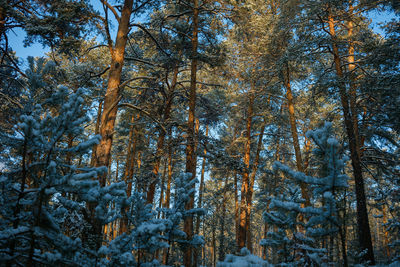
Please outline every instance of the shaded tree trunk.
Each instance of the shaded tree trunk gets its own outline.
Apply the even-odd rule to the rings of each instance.
[[[204,153],[203,159],[202,162],[201,174],[199,190],[198,207],[199,208],[203,207],[202,206],[202,203],[204,187],[204,178],[206,161],[206,157],[207,151],[205,147],[203,154]],[[195,234],[196,233],[197,235],[199,233],[201,218],[199,217],[197,217]],[[208,131],[209,129],[207,124],[206,126],[206,134],[205,132],[206,138],[208,135]],[[206,147],[207,143],[207,141],[205,144]]]
[[[295,111],[294,107],[292,90],[291,89],[290,72],[288,63],[286,63],[286,69],[284,75],[284,83],[286,90],[286,96],[288,104],[288,108],[290,125],[293,142],[293,146],[295,151],[296,163],[297,170],[300,172],[304,172],[304,170],[301,152],[298,135],[296,121]],[[300,183],[302,197],[305,201],[304,206],[310,206],[310,199],[307,187],[307,185],[303,182]]]
[[[153,203],[159,170],[161,160],[161,156],[163,149],[166,132],[161,130],[160,132],[157,144],[156,154],[155,161],[152,172],[153,174],[153,180],[151,183],[147,192],[147,203]],[[178,70],[178,65],[174,66],[173,80],[172,78],[171,88],[167,98],[163,116],[163,121],[165,122],[169,120],[173,101],[173,96],[177,82]]]
[[[389,242],[389,233],[386,226],[388,222],[387,213],[387,209],[385,204],[382,205],[382,206],[383,224],[385,228],[384,233],[384,240],[385,252],[388,259],[390,259],[390,255],[391,255],[390,251]]]
[[[240,213],[239,218],[238,241],[238,250],[246,246],[246,223],[248,214],[247,210],[246,199],[248,195],[249,189],[249,173],[250,163],[251,141],[251,132],[253,113],[253,108],[254,100],[255,96],[253,90],[249,94],[249,100],[247,113],[246,132],[246,140],[244,152],[244,160],[245,169],[243,173],[242,180],[241,194]]]
[[[170,200],[171,186],[173,170],[173,159],[172,146],[172,142],[170,139],[168,150],[168,178],[166,191],[164,203],[163,204],[164,208],[169,208],[170,204]],[[171,136],[172,131],[173,130],[169,129],[169,134],[170,138],[172,138],[172,134]]]
[[[138,131],[136,126],[134,125],[135,121],[134,115],[132,115],[131,122],[132,123],[129,134],[129,138],[127,155],[124,173],[123,179],[121,180],[125,181],[126,186],[127,197],[131,197],[132,187],[132,183],[134,168],[137,141],[138,139]],[[125,213],[123,217],[120,222],[119,234],[127,232],[129,223]],[[124,212],[128,212],[129,208],[126,208]],[[136,114],[137,119],[141,118],[137,115]]]
[[[100,128],[100,123],[102,111],[103,102],[102,99],[99,103],[98,107],[96,123],[95,128],[95,133],[96,135],[99,134]],[[97,145],[94,145],[92,149],[92,152],[90,165],[93,166],[94,166],[95,161],[96,157],[96,153]]]
[[[234,192],[235,210],[235,234],[236,242],[238,245],[239,229],[239,205],[238,186],[238,176],[236,172],[234,174]]]
[[[164,161],[164,168],[162,177],[161,182],[161,189],[159,201],[158,206],[159,210],[158,213],[157,218],[160,218],[160,213],[161,215],[160,209],[162,208],[164,196],[165,186],[165,180],[167,172],[167,165],[168,167],[167,160],[168,160],[167,157]]]
[[[189,111],[187,125],[187,135],[186,158],[186,173],[192,173],[192,179],[195,179],[196,173],[195,139],[194,132],[196,97],[197,68],[198,59],[197,61],[198,34],[199,20],[199,5],[198,0],[193,0],[193,29],[192,33],[191,70],[190,81],[189,104]],[[185,267],[193,267],[193,248],[187,245],[184,251],[183,263]],[[184,231],[187,236],[187,240],[191,240],[193,236],[193,216],[189,216],[184,219]],[[191,195],[189,200],[185,206],[186,211],[194,208],[194,195]]]
[[[375,263],[370,229],[367,208],[366,198],[365,193],[364,182],[358,148],[357,139],[354,128],[354,123],[352,118],[348,95],[344,78],[339,51],[337,44],[337,39],[335,31],[335,22],[331,13],[329,14],[328,19],[329,32],[332,40],[332,50],[336,72],[339,80],[339,93],[343,112],[344,122],[348,139],[355,182],[357,210],[358,239],[361,250],[368,250],[364,257],[365,260],[369,260],[371,264]]]
[[[246,221],[247,243],[247,247],[252,253],[253,249],[252,246],[251,225],[251,214],[252,200],[254,191],[254,187],[256,174],[258,167],[260,154],[262,147],[262,143],[266,124],[264,123],[261,128],[257,145],[257,148],[254,162],[251,175],[250,178],[249,190],[247,196],[247,216]]]
[[[218,257],[219,261],[223,261],[225,257],[225,225],[226,209],[226,205],[227,197],[226,192],[227,194],[228,179],[229,175],[227,175],[225,179],[223,193],[222,208],[222,212],[220,218],[220,229],[219,246],[219,250]]]

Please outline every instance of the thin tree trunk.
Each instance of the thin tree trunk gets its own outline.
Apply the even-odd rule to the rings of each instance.
[[[199,5],[198,0],[193,0],[193,29],[192,33],[191,70],[191,74],[189,98],[189,110],[187,126],[187,135],[186,158],[186,173],[192,173],[192,179],[195,179],[196,173],[196,162],[195,149],[194,145],[195,143],[194,130],[196,99],[197,66],[198,29],[199,25]],[[189,216],[184,219],[184,231],[187,236],[187,240],[191,240],[193,236],[193,216]],[[183,263],[185,267],[193,267],[193,251],[192,247],[188,246],[184,250],[184,254]],[[190,196],[190,199],[185,206],[185,210],[191,210],[194,206],[194,194]]]
[[[119,171],[119,160],[117,157],[116,162],[117,166],[116,167],[116,172],[115,177],[116,181],[118,181]]]
[[[157,144],[156,157],[152,172],[153,174],[153,180],[151,183],[147,192],[147,203],[153,203],[157,181],[157,177],[159,172],[159,168],[161,160],[161,155],[163,150],[164,142],[166,134],[165,131],[160,131],[160,132]],[[172,106],[173,98],[174,91],[177,83],[178,70],[178,66],[177,64],[174,68],[174,70],[173,77],[171,87],[166,104],[164,111],[163,120],[165,122],[169,120]]]
[[[171,188],[173,169],[173,159],[172,146],[172,142],[170,139],[168,150],[168,179],[167,183],[166,194],[164,202],[164,208],[169,208],[170,204],[170,198]],[[169,134],[171,140],[172,138],[172,134],[171,136],[172,130],[173,129],[169,129]]]
[[[366,199],[365,195],[364,182],[359,154],[357,150],[358,146],[354,128],[354,123],[352,119],[346,87],[344,83],[344,76],[342,70],[341,61],[337,44],[335,29],[335,22],[331,13],[328,17],[329,30],[332,40],[332,48],[335,67],[339,81],[339,90],[343,112],[345,126],[348,138],[355,182],[357,209],[358,238],[361,250],[368,250],[364,257],[365,260],[369,260],[371,264],[375,264],[370,228],[369,223]]]
[[[235,210],[235,234],[236,242],[238,245],[239,229],[239,206],[238,187],[238,175],[236,171],[235,170],[234,177],[234,192]]]
[[[99,134],[100,128],[100,123],[102,111],[103,102],[102,99],[99,103],[98,107],[96,123],[95,128],[95,135]],[[90,165],[93,166],[96,158],[96,153],[97,145],[94,145],[92,149],[92,152]]]
[[[382,205],[383,223],[385,228],[384,233],[384,240],[385,252],[388,259],[390,259],[390,255],[389,238],[388,240],[389,233],[386,226],[388,222],[387,215],[387,209],[385,204]]]
[[[301,152],[298,135],[296,121],[295,111],[294,107],[292,90],[291,89],[290,72],[288,63],[286,63],[286,69],[284,75],[284,82],[286,90],[286,96],[288,103],[288,108],[291,131],[293,142],[293,146],[295,151],[296,163],[297,170],[300,172],[304,172],[304,170]],[[302,197],[305,201],[304,206],[310,206],[310,199],[307,187],[307,185],[303,182],[300,183]]]
[[[5,34],[6,15],[6,11],[4,7],[0,7],[0,39],[2,39],[2,35]],[[2,62],[1,63],[2,65]]]
[[[251,91],[249,96],[249,100],[247,113],[246,132],[246,140],[244,154],[244,161],[245,169],[243,173],[242,179],[241,196],[240,211],[238,237],[238,250],[246,246],[246,222],[248,214],[247,211],[246,199],[248,195],[249,187],[249,170],[250,166],[251,138],[251,130],[253,114],[253,105],[255,96],[253,91]]]
[[[164,161],[164,168],[162,177],[161,182],[161,189],[159,201],[159,205],[158,206],[159,210],[157,216],[157,218],[160,218],[161,212],[160,214],[160,210],[162,207],[164,196],[165,181],[167,170],[167,159],[168,161],[167,157]]]
[[[200,184],[199,189],[198,208],[200,208],[202,207],[202,203],[204,186],[204,178],[206,162],[206,156],[207,152],[206,148],[204,148],[202,164],[201,173]],[[197,234],[199,234],[200,225],[201,219],[200,217],[197,217],[195,232]],[[208,137],[208,132],[209,128],[207,124],[206,127],[206,131],[205,136]],[[205,147],[207,144],[207,142],[205,142]]]
[[[132,153],[133,138],[134,132],[134,115],[132,115],[131,120],[131,125],[128,137],[128,144],[126,160],[124,172],[122,179],[127,185],[127,180],[129,172],[131,165],[131,160],[133,156]]]
[[[197,208],[201,208],[202,206],[202,202],[203,194],[205,169],[206,161],[206,156],[207,152],[206,148],[204,148],[204,152],[202,163],[201,174],[199,190],[199,196]],[[196,220],[195,233],[197,236],[199,233],[201,219],[201,216],[197,216]],[[198,254],[199,249],[202,249],[202,247],[194,249],[194,258],[195,264],[197,267],[198,256],[199,252]],[[197,139],[198,139],[199,122],[196,119],[197,123],[196,125]],[[206,138],[208,135],[208,125],[206,125],[206,134],[205,132]],[[205,146],[207,145],[207,142],[205,142]]]
[[[247,248],[251,251],[249,252],[253,252],[252,244],[251,227],[251,214],[252,200],[254,191],[254,187],[256,174],[258,168],[260,152],[261,152],[262,146],[263,137],[266,125],[265,122],[264,122],[261,128],[258,141],[256,153],[254,162],[251,175],[250,177],[250,181],[249,190],[247,196],[247,216],[246,220],[247,244]]]
[[[226,192],[227,194],[228,179],[229,175],[227,175],[225,179],[222,204],[222,213],[220,217],[220,229],[219,246],[219,250],[218,257],[219,261],[223,261],[225,257],[225,225],[226,209],[226,205],[227,197]]]
[[[211,250],[212,248],[212,266],[216,267],[216,231],[215,220],[213,220],[212,225],[212,243]],[[217,214],[218,212],[218,207],[217,209]],[[215,215],[214,216],[215,218]]]
[[[127,156],[127,161],[126,161],[123,180],[125,181],[126,186],[127,197],[131,197],[132,187],[132,183],[134,168],[136,152],[136,148],[138,139],[138,128],[134,125],[135,121],[134,115],[132,115],[131,122],[132,123],[129,134],[129,138]],[[123,217],[120,222],[119,235],[123,233],[127,232],[129,223],[128,220],[127,215],[123,213]],[[125,208],[125,212],[128,212],[129,208]],[[137,117],[139,120],[139,113]]]

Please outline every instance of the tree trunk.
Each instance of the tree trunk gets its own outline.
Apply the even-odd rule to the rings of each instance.
[[[125,181],[126,187],[127,197],[131,197],[132,187],[132,183],[134,167],[136,151],[136,147],[138,138],[138,131],[136,126],[134,125],[135,121],[134,115],[132,115],[131,122],[132,123],[129,134],[129,138],[127,156],[124,173],[123,179],[121,180]],[[128,228],[128,221],[127,217],[123,213],[123,217],[120,222],[119,234],[127,232]],[[128,208],[124,210],[128,213]],[[139,115],[137,115],[137,119],[139,119]]]
[[[370,228],[369,223],[363,178],[359,151],[357,151],[358,146],[354,128],[354,123],[352,119],[348,96],[341,65],[341,61],[338,47],[336,42],[335,23],[332,14],[329,14],[328,19],[329,31],[332,41],[332,49],[335,67],[339,81],[339,90],[345,126],[348,138],[354,177],[355,181],[357,208],[358,240],[361,250],[368,250],[364,257],[365,260],[369,260],[371,264],[375,264]]]
[[[239,234],[239,205],[238,186],[238,176],[236,171],[235,170],[234,177],[234,192],[235,210],[235,233],[236,243],[239,244],[238,242]]]
[[[388,222],[387,215],[387,209],[385,204],[382,205],[382,206],[383,224],[385,228],[384,233],[384,240],[385,252],[388,259],[390,259],[390,253],[389,240],[388,235],[389,237],[389,233],[386,226]]]
[[[167,157],[164,161],[164,168],[162,177],[161,182],[161,187],[160,185],[161,190],[160,195],[158,206],[159,211],[158,212],[157,218],[159,219],[161,214],[160,209],[162,208],[164,196],[165,180],[167,172],[167,159],[168,161]]]
[[[95,161],[95,166],[98,167],[103,166],[108,167],[110,164],[111,150],[114,131],[114,127],[117,113],[117,107],[120,96],[120,88],[121,74],[124,61],[125,49],[128,35],[130,27],[129,26],[133,3],[133,0],[125,0],[123,5],[119,22],[115,45],[112,50],[110,71],[106,93],[104,99],[104,105],[100,123],[100,134],[102,139],[96,148]],[[95,240],[96,250],[100,248],[102,241],[102,223],[96,219],[94,210],[96,206],[96,203],[91,203],[89,207],[91,215],[91,223]],[[106,172],[98,177],[101,188],[105,186],[107,174]]]
[[[215,219],[214,219],[211,226],[212,234],[212,247],[211,245],[212,253],[212,266],[216,267],[216,224]],[[217,214],[218,212],[218,207],[217,209]],[[215,214],[213,217],[215,218]]]
[[[197,207],[200,208],[202,207],[202,202],[204,186],[204,177],[205,173],[206,157],[207,151],[205,147],[203,154],[204,153],[202,162],[201,175],[199,189],[199,194],[198,203]],[[197,216],[196,221],[195,234],[198,235],[199,233],[201,218],[200,216]],[[194,257],[195,263],[197,266],[198,256],[198,250],[203,248],[201,246],[200,248],[196,248],[194,252]],[[208,125],[206,125],[206,134],[205,132],[206,138],[208,135]],[[198,134],[198,129],[199,123],[197,123],[197,136]],[[207,142],[205,142],[205,146],[206,146]]]
[[[355,54],[354,42],[350,41],[348,47],[348,55],[347,59],[348,63],[348,74],[350,86],[349,87],[349,100],[350,106],[351,116],[353,123],[353,127],[355,135],[357,147],[357,152],[359,153],[359,157],[361,158],[360,149],[360,140],[358,122],[357,107],[357,87],[355,81],[356,77],[354,72],[355,68],[355,57],[354,52]],[[351,39],[353,36],[353,23],[350,19],[347,23],[348,34],[348,38]],[[349,10],[349,16],[353,15],[353,7],[350,3]]]
[[[286,63],[286,69],[284,75],[284,83],[286,90],[286,96],[288,103],[288,108],[291,131],[293,141],[293,145],[295,152],[297,170],[300,172],[304,172],[302,157],[301,152],[298,135],[297,129],[295,112],[294,107],[292,89],[291,91],[290,72],[288,63]],[[303,182],[300,183],[302,197],[305,201],[304,206],[310,206],[310,198],[308,192],[307,185]]]
[[[246,134],[246,140],[244,154],[244,161],[245,169],[243,173],[242,180],[241,194],[240,213],[239,217],[238,244],[238,250],[246,246],[246,226],[247,216],[250,216],[247,212],[246,199],[248,195],[249,187],[249,170],[250,166],[251,138],[251,130],[253,114],[253,108],[254,100],[255,96],[252,90],[249,94],[249,100],[247,113]]]
[[[168,150],[168,179],[167,183],[166,194],[163,206],[165,207],[163,208],[169,208],[170,202],[170,198],[171,186],[173,170],[173,163],[172,146],[172,142],[170,139]],[[170,127],[169,132],[169,136],[171,140],[172,137],[172,130]]]
[[[195,150],[194,143],[195,145],[194,128],[195,117],[196,95],[197,69],[197,52],[198,42],[199,12],[199,5],[198,0],[193,0],[193,30],[192,34],[191,73],[190,87],[189,98],[189,110],[187,126],[187,135],[186,158],[186,173],[192,173],[192,179],[195,179],[196,173],[196,163]],[[184,254],[183,263],[185,267],[193,267],[193,250],[191,246],[187,246],[184,250]],[[191,240],[193,236],[193,217],[189,216],[184,219],[184,231],[187,236],[187,240]],[[185,210],[191,210],[194,206],[194,195],[191,195],[189,200],[185,206]]]
[[[100,128],[100,123],[102,111],[103,102],[102,99],[99,103],[98,107],[96,123],[95,128],[95,133],[96,135],[99,134]],[[94,166],[95,161],[96,157],[96,153],[97,145],[94,145],[92,149],[92,152],[90,165],[93,166]]]
[[[153,180],[151,183],[147,192],[147,203],[153,203],[157,181],[157,177],[159,172],[159,168],[161,160],[161,156],[164,144],[166,133],[160,129],[160,132],[157,144],[156,156],[155,161],[152,172],[153,174]],[[164,110],[163,121],[165,122],[169,120],[172,106],[173,98],[174,91],[177,83],[178,70],[178,65],[174,66],[173,80],[172,78],[171,88],[166,101],[166,105]]]
[[[252,200],[254,191],[254,187],[256,174],[258,168],[260,152],[261,152],[262,146],[263,137],[266,125],[264,122],[263,124],[260,131],[257,147],[255,158],[250,178],[250,182],[249,189],[247,196],[247,215],[246,222],[247,248],[251,251],[249,252],[253,252],[252,244],[251,227],[251,214]]]
[[[225,179],[222,204],[222,213],[220,217],[220,229],[219,246],[219,250],[218,257],[219,261],[223,261],[225,257],[225,223],[226,211],[226,207],[227,195],[226,197],[228,183],[228,179],[229,175],[227,175]]]
[[[134,115],[132,115],[131,120],[131,125],[128,137],[128,144],[126,160],[124,172],[122,179],[127,185],[127,180],[130,168],[131,168],[131,160],[133,156],[132,151],[133,140],[134,130]]]
[[[206,157],[207,151],[205,147],[204,149],[204,154],[202,163],[201,174],[199,190],[198,207],[199,208],[203,207],[202,206],[202,202],[204,186],[204,178],[206,161]],[[195,234],[196,233],[197,235],[199,233],[200,225],[201,220],[200,217],[197,217]],[[206,132],[205,134],[207,138],[208,136],[208,131],[209,129],[207,124],[206,126]],[[206,147],[207,143],[207,141],[205,144]]]
[[[4,34],[5,32],[6,16],[6,11],[4,7],[0,7],[0,39],[2,39],[3,32]]]
[[[96,157],[95,166],[109,166],[114,129],[117,112],[117,107],[120,96],[120,90],[121,74],[124,61],[125,49],[130,28],[129,24],[132,11],[133,0],[125,0],[122,9],[116,39],[115,45],[112,52],[111,58],[110,71],[107,88],[104,100],[104,104],[100,126],[100,134],[102,138],[96,150]],[[100,186],[105,186],[106,174],[99,177]]]

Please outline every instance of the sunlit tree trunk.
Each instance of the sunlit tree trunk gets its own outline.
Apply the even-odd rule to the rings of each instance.
[[[120,99],[120,90],[121,74],[124,61],[125,50],[130,26],[129,24],[132,11],[133,0],[125,0],[122,9],[119,21],[115,45],[112,49],[111,60],[108,83],[106,93],[104,99],[104,104],[100,122],[100,130],[101,140],[96,149],[94,164],[96,167],[103,166],[109,167],[110,163],[112,143],[114,131],[114,127],[117,113],[117,106]],[[89,206],[93,235],[95,239],[96,250],[100,248],[102,241],[102,224],[95,218],[95,211],[96,203],[91,203]],[[104,187],[106,183],[107,172],[98,176],[100,186]]]
[[[104,105],[100,125],[100,134],[102,138],[96,149],[96,157],[95,166],[109,166],[114,129],[117,112],[117,106],[120,96],[120,90],[121,74],[124,61],[125,49],[130,28],[130,19],[132,11],[133,0],[125,0],[123,5],[119,22],[115,45],[112,50],[111,61],[110,66],[108,83],[106,93],[104,99]],[[99,178],[100,186],[105,186],[106,173]]]

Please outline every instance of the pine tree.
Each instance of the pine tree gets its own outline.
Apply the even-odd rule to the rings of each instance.
[[[317,241],[325,238],[329,236],[332,240],[339,230],[340,226],[337,207],[338,192],[347,187],[347,183],[348,177],[343,173],[344,161],[340,156],[339,143],[332,135],[332,123],[326,123],[321,129],[307,132],[307,137],[313,140],[317,147],[314,151],[316,158],[320,161],[319,172],[320,177],[312,177],[300,172],[293,171],[289,167],[278,162],[275,162],[274,169],[281,172],[291,179],[290,182],[293,185],[284,192],[271,200],[269,207],[270,212],[264,212],[264,218],[267,223],[277,227],[277,231],[268,233],[268,238],[262,241],[262,245],[279,248],[283,258],[288,262],[292,262],[297,265],[303,265],[318,266],[328,259],[323,255],[329,252],[324,249],[318,248]],[[312,206],[302,207],[303,199],[299,198],[300,183],[304,183],[313,188],[313,197]],[[303,215],[307,222],[298,221],[298,215]],[[301,230],[304,227],[306,231]]]
[[[19,264],[30,266],[38,264],[71,264],[82,260],[90,262],[91,255],[82,250],[82,235],[69,237],[65,234],[63,226],[67,217],[76,212],[81,213],[85,208],[84,203],[92,200],[98,184],[93,178],[103,172],[104,168],[90,168],[64,162],[60,156],[66,153],[74,153],[74,155],[85,155],[93,145],[99,141],[98,136],[85,140],[78,141],[71,147],[67,147],[65,143],[68,134],[79,135],[83,133],[83,124],[88,121],[83,104],[83,90],[79,89],[76,93],[72,93],[66,87],[60,86],[57,91],[41,105],[36,103],[32,112],[21,116],[14,135],[8,137],[14,141],[11,148],[19,151],[18,164],[7,172],[2,174],[1,185],[1,201],[3,205],[1,224],[1,257],[6,261],[8,266]]]

